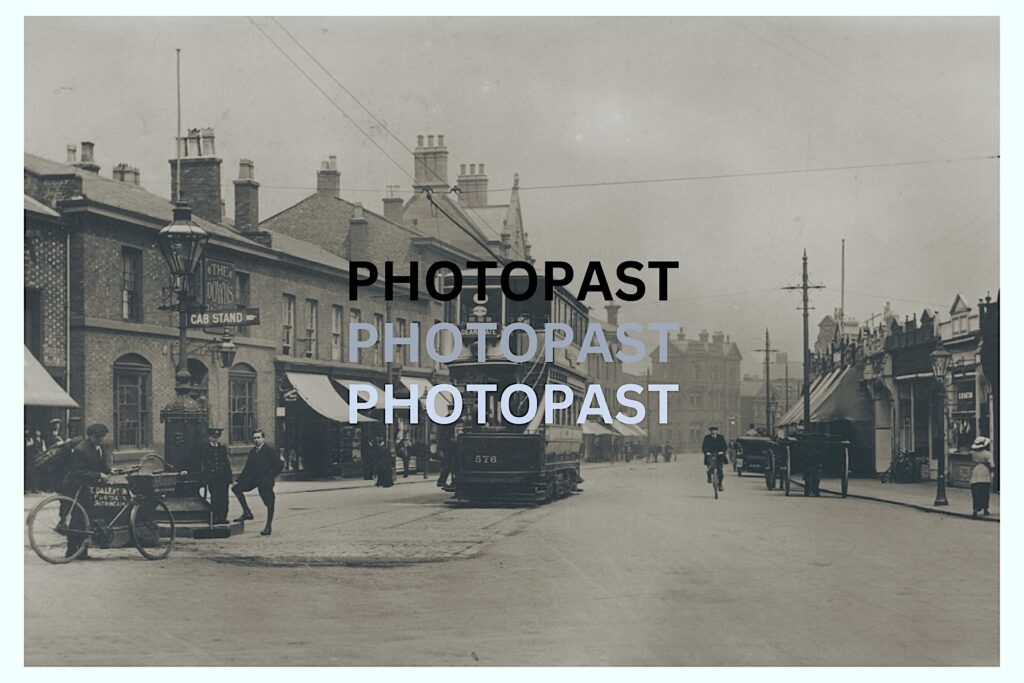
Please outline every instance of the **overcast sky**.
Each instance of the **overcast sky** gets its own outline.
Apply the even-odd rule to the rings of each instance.
[[[493,204],[506,203],[514,172],[521,176],[523,214],[537,260],[680,260],[682,270],[672,277],[670,302],[626,306],[622,320],[680,322],[688,334],[720,329],[740,343],[746,371],[757,371],[756,353],[769,326],[775,346],[800,357],[799,294],[778,289],[799,282],[801,251],[807,248],[813,282],[828,286],[812,294],[812,324],[840,305],[840,239],[846,239],[846,312],[863,321],[888,301],[901,316],[938,308],[944,316],[958,291],[971,303],[998,287],[999,160],[998,100],[999,27],[997,19],[729,18],[537,19],[357,18],[250,20],[238,19],[30,19],[26,20],[25,145],[29,152],[63,162],[66,143],[92,140],[105,177],[119,161],[138,165],[147,190],[168,196],[175,123],[175,47],[182,48],[183,127],[215,127],[228,212],[240,157],[254,159],[261,188],[261,216],[268,217],[313,192],[320,159],[337,154],[344,196],[379,212],[386,184],[411,192],[412,157],[387,131],[412,149],[418,134],[445,134],[452,184],[460,163],[486,163]],[[530,187],[681,178],[688,180],[547,189]],[[338,109],[258,29],[262,28],[338,104]],[[355,96],[381,123],[377,123],[333,79]]]

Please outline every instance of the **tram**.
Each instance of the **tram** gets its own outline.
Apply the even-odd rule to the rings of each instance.
[[[586,366],[575,362],[588,321],[587,307],[559,287],[555,289],[551,302],[544,299],[544,278],[538,278],[537,296],[521,302],[504,296],[499,277],[488,277],[483,295],[478,290],[478,283],[467,277],[460,295],[448,303],[447,318],[465,331],[467,323],[497,323],[497,330],[486,335],[486,359],[480,362],[476,332],[464,332],[466,340],[474,340],[458,358],[447,364],[451,383],[461,390],[465,398],[464,417],[456,429],[454,498],[462,501],[536,505],[567,496],[578,488],[583,437],[581,426],[576,422],[587,383]],[[536,330],[539,349],[535,357],[521,364],[508,360],[499,348],[503,326],[520,322]],[[513,384],[529,385],[539,397],[536,414],[528,424],[514,424],[503,418],[499,398],[506,387]],[[575,342],[557,350],[552,362],[545,362],[543,346],[546,322],[563,322],[573,329]],[[572,389],[574,397],[571,407],[555,412],[552,424],[545,424],[543,398],[545,384],[564,384]],[[496,384],[498,389],[487,396],[486,424],[477,424],[476,394],[465,391],[468,384]],[[526,353],[526,334],[520,329],[510,337],[510,347],[518,354]],[[516,418],[527,415],[529,407],[524,394],[520,402],[510,404],[510,411]],[[514,291],[525,291],[525,284],[511,279]]]

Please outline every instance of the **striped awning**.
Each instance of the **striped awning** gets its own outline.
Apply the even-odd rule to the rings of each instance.
[[[334,387],[327,375],[293,372],[286,372],[287,379],[298,394],[309,407],[322,416],[340,423],[349,424],[349,405]],[[357,418],[358,423],[375,422],[375,420],[360,413]]]
[[[24,406],[40,406],[62,408],[78,408],[77,404],[52,377],[30,351],[24,346]]]

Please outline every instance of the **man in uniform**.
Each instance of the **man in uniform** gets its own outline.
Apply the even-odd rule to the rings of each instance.
[[[718,471],[719,490],[724,490],[722,483],[723,479],[722,467],[725,462],[728,462],[726,454],[727,450],[727,444],[724,437],[718,433],[718,426],[710,426],[708,434],[704,438],[702,444],[702,451],[704,455],[705,468],[709,468],[707,474],[707,481],[711,483],[711,475],[710,466],[713,460]]]
[[[212,427],[207,430],[208,436],[208,442],[201,447],[199,455],[200,465],[210,497],[213,524],[226,524],[228,515],[228,490],[232,480],[231,466],[226,446],[218,441],[223,429],[216,427]]]
[[[235,484],[232,488],[243,510],[243,514],[234,521],[254,520],[254,516],[246,501],[244,493],[256,489],[267,508],[267,518],[265,527],[260,534],[266,536],[271,534],[275,503],[274,484],[276,476],[283,470],[283,464],[275,449],[265,441],[265,434],[261,429],[253,432],[254,447],[250,450],[244,467]]]

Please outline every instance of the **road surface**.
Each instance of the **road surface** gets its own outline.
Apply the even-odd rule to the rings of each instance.
[[[540,508],[464,508],[445,505],[446,494],[427,481],[380,488],[299,492],[297,483],[280,484],[273,537],[259,537],[262,505],[253,499],[257,519],[243,535],[220,541],[181,540],[168,560],[150,563],[131,550],[92,550],[93,560],[58,566],[46,565],[25,546],[26,664],[31,665],[503,665],[993,665],[998,663],[998,526],[866,501],[794,497],[766,491],[760,478],[726,476],[724,496],[714,501],[696,457],[687,456],[671,463],[637,463],[585,468],[585,493]]]

